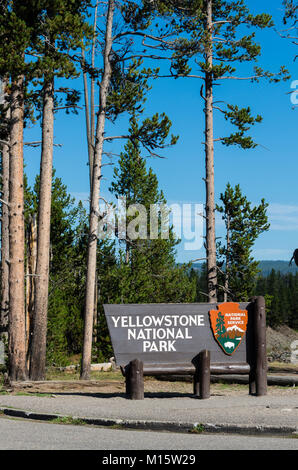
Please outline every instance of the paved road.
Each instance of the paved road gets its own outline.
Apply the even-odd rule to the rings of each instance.
[[[236,450],[298,450],[298,438],[262,437],[255,437],[228,435],[212,435],[184,434],[160,432],[152,432],[98,428],[87,426],[64,425],[5,418],[0,418],[0,450],[87,450],[122,450],[126,449],[135,450]]]

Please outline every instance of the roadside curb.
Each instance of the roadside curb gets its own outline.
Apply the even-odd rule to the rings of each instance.
[[[140,420],[113,419],[107,418],[93,418],[74,416],[69,416],[58,414],[54,414],[35,412],[12,408],[0,407],[0,412],[6,416],[33,420],[44,421],[48,422],[57,420],[60,424],[89,425],[125,429],[155,431],[162,431],[186,433],[195,433],[199,434],[206,433],[224,433],[248,435],[268,435],[298,436],[298,428],[294,426],[255,425],[243,424],[221,423],[192,423]],[[63,420],[70,420],[66,423],[63,423]]]

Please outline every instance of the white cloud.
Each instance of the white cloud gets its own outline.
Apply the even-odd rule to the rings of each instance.
[[[275,203],[271,203],[268,208],[268,216],[270,224],[270,230],[283,231],[298,231],[298,205],[290,205]]]
[[[288,260],[291,258],[291,254],[289,250],[285,249],[268,248],[266,249],[255,249],[252,254],[255,259],[270,260]]]

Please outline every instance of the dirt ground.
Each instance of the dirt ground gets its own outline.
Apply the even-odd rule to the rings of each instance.
[[[5,393],[22,395],[25,394],[33,394],[54,396],[59,393],[70,393],[95,394],[97,393],[110,395],[123,395],[125,392],[125,385],[124,381],[105,381],[94,383],[88,383],[78,386],[70,382],[68,384],[46,383],[42,386],[36,385],[30,388],[25,386],[12,389],[6,389]],[[173,382],[161,381],[154,379],[146,378],[144,385],[145,396],[177,396],[181,395],[186,396],[191,396],[193,392],[192,384],[187,382]],[[248,394],[248,385],[232,384],[211,384],[211,396],[237,396],[242,395],[244,396]],[[298,395],[298,387],[268,386],[268,395],[290,395],[288,396]]]
[[[91,380],[87,381],[80,381],[78,372],[69,372],[67,373],[55,370],[48,371],[47,381],[41,382],[23,382],[15,383],[10,386],[2,388],[2,393],[0,385],[0,394],[8,393],[17,394],[48,394],[52,396],[59,393],[80,393],[84,394],[89,393],[95,394],[97,393],[111,395],[111,394],[122,395],[125,393],[125,380],[120,371],[102,372],[95,372],[91,373]],[[153,377],[144,377],[144,384],[145,396],[155,396],[162,395],[166,396],[193,395],[193,388],[191,378],[176,380],[163,380]],[[244,384],[237,384],[211,383],[211,395],[215,396],[248,395],[248,385]],[[298,395],[298,387],[288,386],[268,386],[268,394],[273,395]],[[279,364],[281,363],[275,363],[270,366],[269,370],[274,371],[275,375],[290,374],[298,374],[298,366]]]

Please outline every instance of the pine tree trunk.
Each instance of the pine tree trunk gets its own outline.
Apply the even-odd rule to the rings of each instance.
[[[95,127],[95,95],[94,93],[95,79],[92,75],[91,80],[90,105],[89,104],[87,73],[85,70],[83,73],[84,92],[85,106],[86,128],[88,151],[89,169],[90,195],[92,191],[93,175],[92,176],[94,161],[94,147],[93,143],[94,141]],[[97,21],[98,1],[95,7],[93,29],[93,33],[91,53],[91,67],[94,68],[95,62],[96,36]],[[94,328],[97,328],[97,319],[98,315],[97,308],[98,299],[97,292],[98,288],[97,283],[97,279],[95,279],[95,291],[94,310],[93,314],[94,324]],[[85,53],[82,49],[82,57],[85,62]],[[97,342],[97,335],[94,339],[95,342]]]
[[[86,128],[86,132],[88,151],[89,174],[90,190],[91,193],[92,180],[93,158],[93,150],[91,137],[90,124],[90,109],[88,91],[87,73],[85,70],[83,73],[84,92],[85,108]],[[82,57],[84,63],[85,61],[85,53],[83,49],[82,51]]]
[[[85,103],[86,132],[88,149],[89,174],[90,186],[90,193],[91,191],[92,181],[92,177],[94,154],[94,148],[92,144],[93,143],[95,128],[94,121],[95,123],[95,114],[94,91],[95,79],[92,75],[91,80],[90,105],[89,102],[88,85],[87,74],[86,70],[83,70],[84,97]],[[93,34],[91,52],[91,66],[93,70],[95,61],[96,37],[97,21],[98,1],[95,7],[93,27]],[[82,59],[85,64],[85,52],[82,48]]]
[[[217,276],[216,253],[215,222],[214,182],[214,148],[213,125],[213,78],[212,69],[213,63],[212,30],[212,0],[207,0],[206,5],[206,10],[207,18],[206,25],[208,37],[208,42],[206,46],[206,65],[207,69],[205,73],[205,158],[206,176],[205,180],[206,188],[206,237],[207,277],[209,302],[217,302]]]
[[[37,251],[35,286],[34,313],[34,321],[32,347],[30,363],[30,380],[44,380],[45,376],[46,356],[47,316],[48,302],[49,266],[50,238],[51,202],[52,176],[53,147],[54,111],[54,80],[46,81],[44,86],[43,111],[42,136],[42,149],[40,171],[40,186],[39,199],[38,222]]]
[[[10,301],[9,310],[9,369],[10,379],[14,381],[23,380],[27,380],[25,335],[25,316],[24,305],[25,301],[24,270],[24,197],[23,174],[23,138],[24,108],[23,77],[21,76],[12,83],[11,122],[10,144],[11,142],[10,155],[9,196],[9,248],[10,253],[9,260],[10,265],[9,274],[9,297]]]
[[[9,202],[9,145],[2,145],[2,198],[4,202],[2,206],[1,235],[1,302],[0,325],[0,332],[7,332],[8,322],[9,300],[9,263],[8,265],[9,257],[9,207],[5,202]],[[5,96],[5,92],[6,82],[3,80],[3,99]],[[6,113],[6,117],[9,123],[10,115],[10,109],[8,109]]]
[[[225,283],[224,288],[225,286],[224,295],[224,302],[228,302],[229,282],[229,277],[230,257],[230,217],[228,213],[227,215],[227,225],[226,252],[226,260],[225,279]]]
[[[97,122],[94,158],[92,176],[89,228],[89,238],[87,260],[87,271],[86,282],[84,330],[83,350],[80,379],[88,380],[90,376],[92,347],[93,325],[95,291],[96,269],[96,256],[97,242],[99,201],[100,191],[101,167],[103,146],[106,114],[106,104],[109,85],[112,71],[109,57],[112,45],[112,33],[113,19],[115,4],[114,0],[109,0],[106,28],[104,59],[104,70],[100,90],[100,107]]]
[[[26,233],[26,243],[27,253],[26,274],[27,275],[26,282],[26,353],[28,370],[30,367],[30,361],[33,332],[34,310],[34,299],[35,281],[34,279],[36,271],[37,243],[37,219],[36,214],[33,214],[29,221]]]
[[[98,300],[98,286],[97,277],[96,275],[95,284],[95,292],[94,303],[93,322],[94,340],[94,344],[97,344],[98,340],[98,312],[97,308]]]

